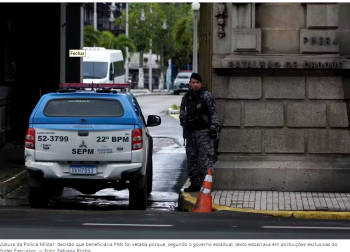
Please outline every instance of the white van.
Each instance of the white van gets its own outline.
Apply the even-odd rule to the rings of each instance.
[[[113,50],[100,47],[83,47],[86,51],[86,57],[83,58],[83,83],[120,83],[125,83],[125,76],[124,62],[123,55],[121,50]]]

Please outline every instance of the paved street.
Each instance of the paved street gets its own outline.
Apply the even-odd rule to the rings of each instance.
[[[148,115],[153,114],[159,115],[157,114],[165,115],[167,108],[169,108],[175,104],[178,106],[180,105],[182,96],[178,95],[158,95],[156,96],[142,96],[137,98],[143,111],[145,119],[147,120]],[[150,132],[152,136],[160,136],[173,137],[181,141],[183,134],[182,129],[179,124],[179,121],[171,116],[162,116],[162,122],[160,126],[149,128]]]
[[[5,239],[31,239],[35,238],[46,239],[164,239],[282,239],[350,239],[350,221],[328,221],[288,219],[269,217],[253,214],[225,212],[218,212],[207,214],[186,213],[163,211],[134,211],[122,209],[111,211],[103,209],[91,211],[87,209],[78,210],[59,210],[55,209],[41,210],[10,208],[1,208],[0,213],[0,238]]]

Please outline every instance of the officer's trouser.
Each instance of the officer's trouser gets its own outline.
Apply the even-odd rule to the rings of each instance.
[[[209,134],[209,129],[203,129],[201,130],[197,130],[192,132],[188,132],[188,136],[186,142],[187,165],[188,167],[188,175],[192,184],[199,186],[202,186],[203,181],[207,172],[207,168],[213,168],[213,162],[214,150],[212,141]],[[198,161],[198,157],[200,158],[202,170],[203,171],[199,172]]]

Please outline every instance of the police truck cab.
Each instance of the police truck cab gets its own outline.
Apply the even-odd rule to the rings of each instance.
[[[125,89],[128,84],[99,84],[98,86],[87,83],[79,84],[60,84],[60,89],[55,92],[43,95],[31,114],[25,142],[25,165],[29,180],[29,200],[31,207],[47,207],[49,200],[49,196],[62,193],[64,187],[74,188],[84,194],[93,194],[102,189],[111,188],[122,190],[129,188],[129,204],[132,209],[145,209],[147,205],[147,197],[152,191],[152,181],[153,173],[152,160],[153,140],[147,128],[160,125],[162,119],[155,115],[149,115],[146,122],[136,98],[130,93],[126,93]],[[122,88],[122,92],[115,90]]]

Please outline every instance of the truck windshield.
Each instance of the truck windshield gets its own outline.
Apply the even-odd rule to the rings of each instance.
[[[180,74],[175,78],[180,79],[190,79],[191,74]]]
[[[104,78],[107,76],[108,64],[107,62],[83,62],[83,78],[86,79],[99,79]]]
[[[123,106],[119,100],[103,99],[97,99],[75,98],[70,99],[54,99],[49,101],[45,107],[44,114],[49,117],[119,117],[123,116],[124,112]]]

